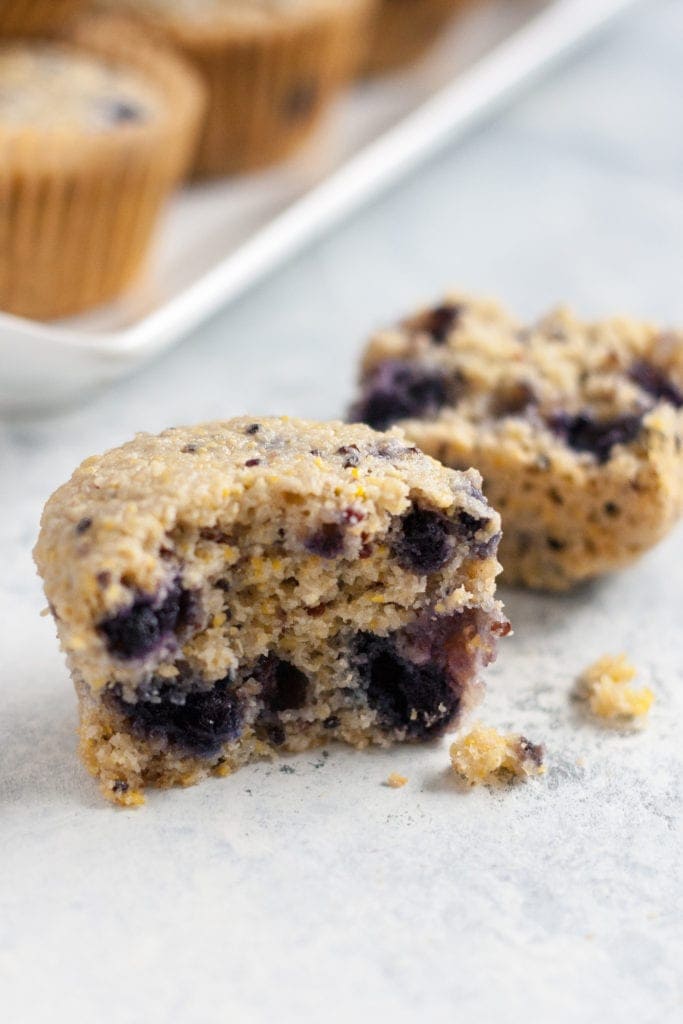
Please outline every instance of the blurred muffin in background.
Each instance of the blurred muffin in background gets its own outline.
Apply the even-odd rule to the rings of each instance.
[[[48,33],[62,29],[69,19],[88,6],[89,0],[0,0],[0,38]]]
[[[418,59],[434,43],[441,32],[457,12],[473,4],[477,0],[379,0],[364,67],[365,73],[369,75],[380,74],[397,69]]]
[[[363,54],[369,18],[376,6],[376,0],[99,0],[101,6],[127,12],[170,40],[202,75],[208,87],[209,105],[195,166],[197,176],[211,176],[259,169],[286,157],[307,139],[341,88],[354,77]]]
[[[180,60],[141,43],[130,27],[107,18],[85,21],[69,44],[47,41],[8,42],[0,47],[0,310],[43,320],[70,315],[115,298],[140,270],[161,206],[186,169],[195,147],[203,108],[202,86]]]

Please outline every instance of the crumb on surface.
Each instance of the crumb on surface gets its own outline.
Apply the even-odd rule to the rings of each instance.
[[[654,694],[649,687],[636,688],[629,685],[636,675],[636,669],[628,660],[625,655],[621,654],[617,656],[605,655],[584,671],[579,681],[579,696],[588,702],[591,711],[595,716],[606,720],[643,718],[649,711],[655,699]]]
[[[524,737],[516,734],[502,734],[497,729],[478,724],[471,731],[457,739],[450,747],[451,766],[454,772],[471,785],[487,783],[506,776],[510,777],[525,778],[545,773],[543,747],[532,743]]]
[[[396,789],[401,788],[407,784],[408,778],[396,772],[392,772],[386,780],[385,784],[387,787]]]

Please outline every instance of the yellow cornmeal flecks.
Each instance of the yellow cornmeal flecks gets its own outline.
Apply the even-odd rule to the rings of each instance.
[[[515,734],[504,735],[494,728],[477,724],[471,731],[456,740],[450,747],[451,769],[470,785],[485,784],[507,776],[524,779],[545,773],[542,748]]]
[[[656,698],[650,687],[635,688],[629,685],[636,675],[636,669],[628,660],[625,655],[621,654],[617,656],[605,655],[585,670],[579,680],[578,695],[587,701],[591,711],[596,717],[609,720],[645,718]]]
[[[409,781],[407,777],[397,772],[393,772],[386,778],[385,785],[390,788],[396,789],[404,787]]]

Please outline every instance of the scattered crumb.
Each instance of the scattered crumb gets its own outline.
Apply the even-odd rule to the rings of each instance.
[[[545,773],[543,746],[533,744],[524,737],[515,734],[503,735],[495,729],[478,724],[470,732],[456,740],[450,747],[450,754],[453,771],[471,785],[492,782],[496,777],[507,776],[524,778]]]
[[[605,655],[584,671],[579,681],[578,692],[580,697],[588,702],[591,712],[597,717],[608,720],[642,718],[647,715],[655,699],[654,694],[648,687],[636,688],[629,685],[636,675],[636,670],[623,654],[615,657],[610,655]]]
[[[396,772],[392,772],[385,781],[385,785],[393,789],[401,788],[407,784],[408,778]]]
[[[137,807],[145,804],[145,798],[142,791],[130,788],[127,782],[120,780],[116,780],[112,782],[110,781],[101,786],[101,791],[105,798],[111,802],[126,807]]]

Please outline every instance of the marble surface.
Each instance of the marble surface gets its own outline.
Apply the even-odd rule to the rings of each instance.
[[[290,759],[287,772],[263,764],[192,790],[153,795],[141,812],[119,812],[103,804],[74,756],[75,706],[30,558],[42,502],[82,457],[126,439],[134,431],[248,411],[324,416],[343,409],[350,392],[354,359],[365,332],[452,283],[498,294],[527,316],[562,298],[587,315],[626,310],[667,322],[683,320],[683,139],[680,104],[683,88],[683,5],[680,0],[654,0],[641,6],[534,92],[303,254],[159,363],[84,407],[52,419],[5,423],[0,429],[0,621],[2,656],[0,726],[0,981],[4,1019],[145,1022],[376,1020],[608,1022],[627,1019],[659,1024],[681,1019],[683,700],[683,530],[630,570],[566,598],[505,593],[515,631],[491,673],[482,719],[521,731],[548,746],[548,776],[527,786],[462,793],[447,775],[447,745],[358,755],[342,749]],[[628,651],[658,698],[648,726],[643,732],[615,733],[590,723],[570,699],[573,677],[594,655]],[[381,786],[394,769],[410,777],[402,791]]]

